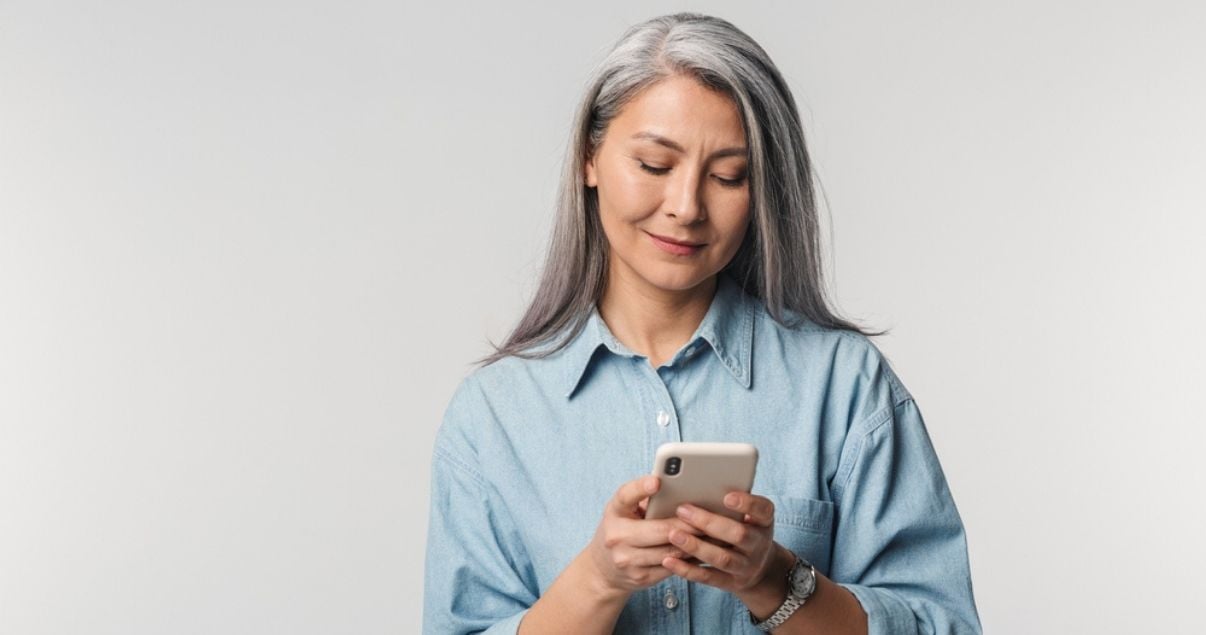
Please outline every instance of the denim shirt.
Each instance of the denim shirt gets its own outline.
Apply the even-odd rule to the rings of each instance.
[[[870,634],[981,633],[970,576],[965,531],[917,404],[878,349],[861,334],[821,327],[812,322],[790,329],[776,323],[759,301],[722,273],[712,303],[693,336],[659,369],[618,341],[594,309],[585,327],[567,347],[545,359],[506,358],[472,372],[460,383],[447,407],[434,444],[426,552],[423,633],[515,633],[526,612],[593,537],[606,504],[621,484],[651,472],[656,447],[671,441],[750,442],[760,451],[752,493],[768,497],[775,505],[774,540],[815,565],[816,570],[852,592],[867,614]],[[632,594],[620,614],[614,632],[664,634],[758,633],[741,602],[727,591],[674,576]]]

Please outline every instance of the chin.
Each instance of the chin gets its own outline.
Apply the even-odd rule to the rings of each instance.
[[[711,274],[703,271],[678,267],[654,267],[649,270],[639,272],[641,276],[651,285],[667,291],[686,291],[694,288],[708,279]]]

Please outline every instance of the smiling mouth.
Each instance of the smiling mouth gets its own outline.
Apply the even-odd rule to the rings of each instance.
[[[645,232],[651,239],[655,246],[668,253],[679,256],[685,256],[694,254],[701,250],[707,243],[697,243],[682,241]]]

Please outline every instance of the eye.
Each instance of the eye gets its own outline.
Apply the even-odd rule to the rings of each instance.
[[[714,177],[720,182],[723,187],[730,188],[737,188],[743,186],[745,179],[745,175],[735,179],[728,179],[718,176]],[[638,159],[638,163],[641,169],[651,174],[658,175],[665,175],[671,168],[660,168],[648,165]]]
[[[669,168],[656,168],[648,165],[641,161],[637,161],[643,170],[652,174],[659,175],[664,174],[669,171]]]
[[[743,176],[736,179],[729,179],[723,178],[718,176],[717,179],[721,182],[722,186],[730,188],[734,188],[741,187],[745,180],[745,177]]]

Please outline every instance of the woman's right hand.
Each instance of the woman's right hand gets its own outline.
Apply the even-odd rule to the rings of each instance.
[[[699,536],[700,530],[677,518],[649,520],[644,518],[646,500],[660,488],[660,478],[655,475],[646,475],[622,485],[605,507],[602,519],[587,550],[600,582],[606,589],[627,595],[634,591],[651,586],[674,574],[660,564],[666,556],[688,560],[690,556],[669,542],[669,531],[674,528]]]

